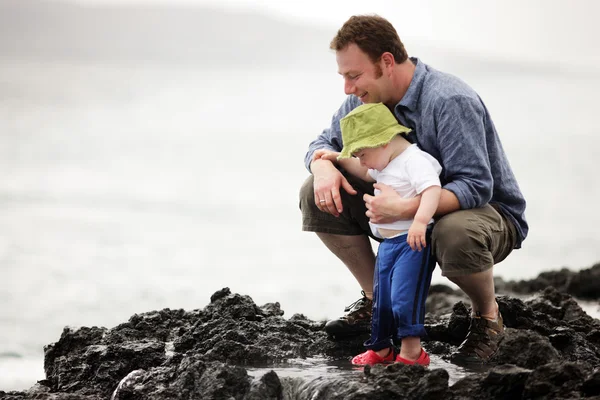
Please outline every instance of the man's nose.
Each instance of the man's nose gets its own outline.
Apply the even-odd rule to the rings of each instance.
[[[344,83],[344,90],[346,95],[348,95],[353,94],[355,90],[355,86],[352,84],[348,78],[345,78]]]

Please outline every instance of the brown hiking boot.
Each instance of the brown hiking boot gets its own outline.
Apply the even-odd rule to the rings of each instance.
[[[345,308],[345,315],[335,320],[328,321],[324,328],[325,332],[330,336],[336,339],[358,335],[370,332],[371,325],[372,309],[373,305],[372,301],[366,297],[364,291],[361,291],[363,297]]]
[[[472,317],[468,333],[465,339],[459,347],[456,352],[451,354],[451,362],[460,365],[479,365],[488,363],[496,353],[505,335],[502,316],[498,310],[498,317],[496,321],[491,321],[481,317],[479,313]]]

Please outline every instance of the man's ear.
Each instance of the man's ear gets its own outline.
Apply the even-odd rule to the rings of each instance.
[[[384,52],[381,57],[382,67],[382,68],[387,69],[393,67],[395,64],[395,60],[393,55],[389,52]]]

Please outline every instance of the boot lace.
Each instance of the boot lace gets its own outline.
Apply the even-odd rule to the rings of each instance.
[[[344,310],[344,312],[348,313],[354,310],[355,310],[359,309],[365,305],[369,300],[366,296],[364,289],[361,293],[363,297],[354,302],[346,307]]]

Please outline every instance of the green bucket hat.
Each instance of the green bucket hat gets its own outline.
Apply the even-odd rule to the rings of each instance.
[[[343,143],[343,148],[338,159],[351,158],[353,154],[361,149],[378,147],[388,143],[398,134],[406,134],[412,130],[399,124],[390,110],[382,103],[370,103],[361,105],[353,110],[340,121]]]

